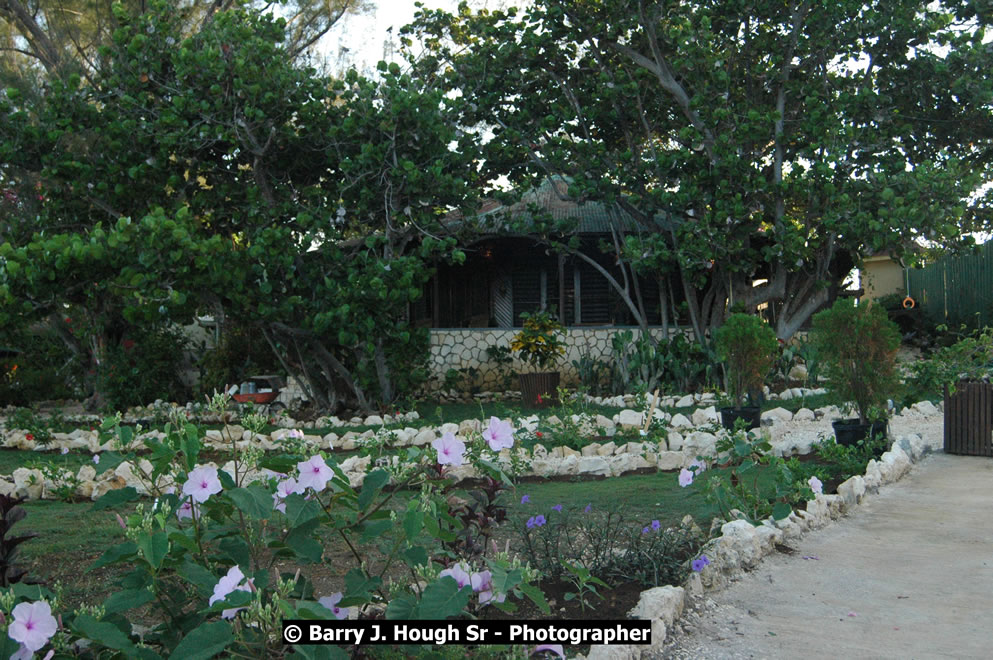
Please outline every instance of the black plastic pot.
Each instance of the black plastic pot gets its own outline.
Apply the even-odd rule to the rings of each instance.
[[[837,420],[832,423],[834,430],[837,444],[844,446],[852,446],[857,444],[861,440],[868,438],[870,434],[874,437],[886,437],[887,433],[887,421],[880,421],[869,423],[861,423],[858,418],[853,419]]]
[[[740,418],[747,423],[746,430],[758,428],[761,426],[761,408],[757,406],[752,407],[734,408],[722,408],[719,410],[721,417],[723,426],[729,430],[734,430],[736,421]]]
[[[560,380],[560,372],[543,372],[539,373],[523,373],[519,375],[523,405],[533,407],[546,407],[558,403],[558,387]]]

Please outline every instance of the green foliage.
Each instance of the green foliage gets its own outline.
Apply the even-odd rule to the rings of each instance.
[[[521,359],[532,367],[535,371],[552,369],[557,363],[560,357],[565,354],[565,344],[563,340],[564,329],[560,322],[556,319],[553,311],[525,312],[520,315],[524,321],[522,330],[513,337],[510,347],[511,351],[519,354]]]
[[[613,367],[612,388],[615,393],[650,392],[660,386],[674,392],[691,392],[713,379],[713,359],[699,343],[689,341],[683,333],[679,333],[667,340],[653,341],[643,333],[636,340],[632,330],[614,332],[611,340]]]
[[[256,328],[229,323],[225,328],[216,346],[202,354],[197,361],[200,374],[197,386],[201,394],[209,394],[215,391],[223,391],[226,386],[243,382],[250,376],[262,374],[279,374],[282,370],[276,357],[260,331]]]
[[[958,340],[953,345],[936,348],[926,359],[916,361],[910,364],[910,375],[907,381],[907,401],[914,402],[927,398],[940,396],[946,385],[953,393],[957,382],[962,381],[988,379],[993,369],[993,328],[984,328]]]
[[[572,364],[576,372],[581,388],[593,396],[606,394],[607,386],[611,372],[611,368],[609,364],[598,358],[588,355],[583,355],[577,360],[573,360]]]
[[[758,316],[740,313],[731,315],[715,333],[715,347],[718,355],[725,364],[727,371],[728,392],[735,400],[737,408],[743,407],[745,396],[754,403],[758,398],[767,377],[775,361],[778,345],[775,333],[768,323]]]
[[[0,332],[0,347],[7,347],[18,350],[17,354],[0,358],[0,407],[9,405],[26,406],[35,401],[72,398],[79,395],[79,389],[83,381],[83,366],[66,344],[49,325],[42,328],[13,327]]]
[[[826,369],[830,389],[844,402],[852,401],[862,423],[869,421],[871,409],[885,410],[887,398],[894,394],[899,383],[895,357],[900,344],[900,332],[881,307],[873,305],[856,305],[853,300],[839,298],[831,308],[815,314],[810,337]]]
[[[189,389],[181,378],[188,341],[179,329],[167,326],[149,327],[136,326],[117,344],[106,349],[104,361],[98,366],[96,375],[97,389],[103,394],[105,407],[110,410],[124,410],[131,406],[147,404],[157,399],[168,401],[182,401],[188,399]]]
[[[990,21],[965,0],[937,4],[916,0],[878,11],[858,1],[784,8],[783,2],[674,2],[633,11],[632,4],[538,0],[519,10],[422,11],[406,31],[412,66],[462,93],[460,122],[467,130],[494,125],[481,147],[492,176],[504,175],[523,188],[548,175],[569,176],[568,198],[603,202],[613,223],[616,256],[637,266],[647,279],[669,282],[660,288],[666,297],[685,282],[687,319],[698,337],[721,324],[730,298],[749,307],[766,302],[776,313],[778,335],[787,338],[839,287],[853,265],[869,253],[913,254],[920,236],[947,248],[972,244],[970,232],[988,222],[990,192],[981,188],[988,177],[991,84],[982,29]],[[413,37],[422,37],[431,56],[414,59]],[[544,240],[559,227],[548,222],[533,231]],[[871,66],[845,66],[845,62],[871,62]]]
[[[664,528],[656,521],[637,523],[628,519],[617,506],[606,510],[590,506],[583,508],[566,504],[560,509],[538,510],[530,505],[524,505],[522,514],[512,519],[514,532],[520,539],[520,545],[529,565],[548,578],[582,582],[597,578],[612,586],[633,580],[647,587],[681,583],[687,573],[687,561],[697,554],[704,541],[698,530],[687,528]],[[543,516],[546,522],[538,524],[537,515]],[[584,575],[576,575],[576,568]]]

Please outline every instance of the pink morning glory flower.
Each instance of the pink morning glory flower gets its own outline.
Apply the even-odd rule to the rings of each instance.
[[[514,442],[513,433],[513,429],[509,421],[504,421],[494,416],[490,420],[488,428],[482,432],[483,437],[487,442],[493,451],[498,451],[511,448]]]
[[[207,501],[211,495],[218,493],[222,490],[222,486],[218,477],[218,472],[216,467],[210,466],[199,466],[193,470],[188,474],[188,478],[182,489],[182,493],[186,496],[192,497],[198,503],[203,503]]]
[[[50,605],[44,601],[39,601],[32,603],[22,602],[15,607],[12,613],[14,620],[8,628],[8,634],[11,639],[18,642],[29,651],[34,652],[40,650],[56,632],[58,628],[57,620],[52,615]]]
[[[180,520],[188,518],[192,519],[195,513],[199,514],[199,508],[192,499],[185,499],[176,511],[177,518]]]
[[[457,467],[462,465],[464,461],[465,444],[454,436],[451,432],[447,432],[440,438],[433,441],[432,446],[437,452],[437,462],[442,465],[452,465]]]
[[[277,486],[276,492],[273,496],[273,509],[285,514],[286,511],[285,498],[291,494],[298,493],[302,493],[302,489],[297,481],[291,477],[280,482]]]
[[[548,651],[565,660],[566,656],[564,653],[563,645],[559,644],[543,644],[535,647],[531,654],[532,655],[536,654],[536,653]]]
[[[471,577],[462,563],[458,563],[451,567],[443,570],[439,574],[439,578],[447,576],[452,577],[456,582],[460,590],[467,585],[471,585]]]
[[[698,459],[694,459],[687,468],[691,471],[696,475],[698,475],[707,469],[706,464]]]
[[[480,605],[485,604],[491,601],[498,602],[504,602],[506,599],[506,594],[500,594],[494,595],[492,585],[492,573],[488,570],[473,573],[470,577],[470,583],[474,592],[478,593]]]
[[[213,591],[213,594],[207,604],[212,605],[216,602],[224,600],[227,596],[235,591],[251,591],[250,580],[245,581],[245,576],[237,565],[231,567],[226,575],[219,580]],[[246,608],[241,607],[237,608],[229,608],[222,611],[222,618],[227,619],[233,618],[237,612]]]
[[[349,608],[341,608],[336,604],[341,601],[343,594],[340,592],[337,593],[324,597],[318,599],[318,603],[327,609],[333,612],[336,618],[340,620],[347,618],[349,612]]]
[[[816,494],[823,494],[823,485],[821,481],[815,476],[811,476],[808,483],[812,491]]]
[[[679,472],[678,482],[681,487],[685,487],[693,483],[694,472],[684,468]]]
[[[315,455],[307,461],[298,463],[297,466],[300,473],[298,480],[298,484],[302,490],[311,488],[317,492],[320,492],[324,490],[328,481],[333,477],[333,471],[326,464],[323,458],[319,455]]]

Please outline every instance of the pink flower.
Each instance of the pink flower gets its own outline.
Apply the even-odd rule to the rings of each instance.
[[[565,660],[566,657],[564,653],[563,645],[559,644],[543,644],[535,647],[531,653],[531,655],[541,652],[548,651]]]
[[[465,444],[454,436],[451,432],[447,432],[439,439],[435,439],[432,443],[432,447],[436,450],[438,455],[437,460],[440,465],[448,464],[455,466],[461,466],[464,462],[464,453],[466,449]]]
[[[34,652],[40,650],[56,632],[58,628],[57,620],[52,616],[50,605],[42,600],[32,603],[22,602],[15,607],[12,612],[14,620],[7,629],[9,637],[23,645],[28,651]]]
[[[442,570],[439,574],[439,578],[447,576],[452,577],[458,585],[459,589],[471,584],[471,578],[464,564],[458,563],[447,569]]]
[[[349,608],[341,608],[337,606],[337,603],[341,601],[343,594],[340,592],[324,597],[318,599],[318,603],[332,612],[339,621],[348,617],[349,612]]]
[[[694,459],[687,468],[691,471],[696,475],[698,475],[707,469],[706,464],[698,459]]]
[[[296,479],[288,478],[278,484],[276,492],[273,496],[273,509],[285,513],[286,506],[284,499],[291,494],[300,493],[303,491]]]
[[[176,511],[177,518],[180,520],[188,518],[193,518],[194,514],[199,514],[199,506],[191,499],[185,499]]]
[[[292,429],[288,432],[287,437],[291,438],[302,439],[304,435],[303,431],[296,429]]]
[[[298,484],[301,490],[311,488],[317,492],[320,492],[324,490],[328,481],[333,477],[333,472],[326,464],[323,458],[319,455],[315,455],[307,461],[298,463],[297,466],[300,473],[298,480]]]
[[[62,447],[61,452],[62,455],[64,455],[68,454],[70,450],[69,449],[68,447]]]
[[[815,476],[811,476],[808,483],[812,491],[816,494],[823,494],[823,485],[821,481]]]
[[[501,420],[494,416],[490,420],[488,428],[482,432],[483,437],[487,442],[493,451],[498,451],[511,448],[514,442],[513,433],[513,428],[509,422]]]
[[[207,501],[211,495],[218,493],[222,490],[222,486],[218,477],[218,472],[216,467],[210,466],[200,466],[189,472],[187,481],[184,484],[182,490],[183,495],[191,497],[198,503],[203,503]]]
[[[237,565],[231,567],[226,575],[219,580],[213,591],[213,594],[209,600],[207,605],[212,605],[216,602],[224,600],[227,596],[235,591],[251,591],[251,584],[253,580],[245,580],[245,576]],[[237,612],[246,608],[241,607],[237,608],[229,608],[222,611],[222,618],[227,619],[233,618]]]
[[[678,482],[681,487],[685,487],[693,483],[694,472],[684,468],[679,472]]]
[[[488,570],[474,573],[470,576],[470,584],[474,592],[478,593],[480,605],[485,604],[491,601],[498,602],[504,602],[506,598],[506,594],[500,594],[494,595],[492,585],[492,573]]]

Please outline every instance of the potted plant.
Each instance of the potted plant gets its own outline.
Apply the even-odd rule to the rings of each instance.
[[[887,397],[899,385],[895,356],[900,344],[900,333],[897,326],[889,319],[881,306],[868,304],[856,304],[853,299],[838,299],[832,307],[814,315],[811,338],[825,366],[829,389],[845,402],[849,402],[858,415],[858,419],[847,419],[834,422],[835,433],[838,444],[851,445],[863,439],[870,433],[875,437],[886,436]]]
[[[552,370],[565,353],[564,328],[553,315],[553,311],[540,311],[533,314],[525,313],[520,315],[524,321],[522,330],[515,335],[511,343],[511,350],[519,355],[522,361],[528,364],[533,371],[519,374],[523,405],[537,406],[550,405],[556,397],[560,378],[559,372]]]
[[[727,320],[715,333],[715,347],[719,358],[725,365],[728,396],[732,398],[734,405],[720,409],[723,426],[733,430],[737,419],[745,419],[748,429],[760,427],[761,409],[759,405],[763,385],[775,362],[778,344],[775,333],[766,321],[757,316],[741,313],[734,313]]]

